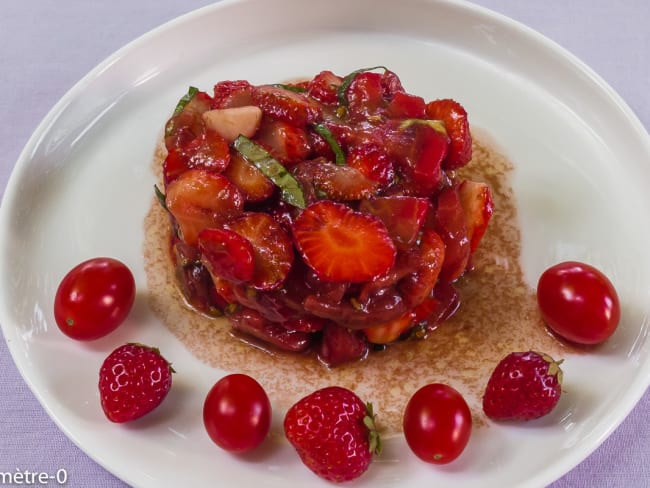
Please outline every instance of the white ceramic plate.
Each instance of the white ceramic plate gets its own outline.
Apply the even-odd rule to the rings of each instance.
[[[464,103],[475,126],[485,129],[516,165],[514,184],[522,219],[524,268],[531,285],[546,266],[567,258],[591,262],[608,274],[618,289],[623,307],[622,325],[612,339],[595,353],[574,357],[565,363],[566,392],[556,412],[542,421],[477,429],[465,454],[453,464],[438,469],[417,461],[400,438],[388,441],[384,455],[354,486],[539,486],[557,479],[593,451],[630,411],[650,382],[648,323],[650,300],[650,226],[638,224],[650,214],[650,144],[648,134],[621,99],[584,65],[551,42],[511,20],[466,3],[428,0],[333,0],[309,9],[301,0],[246,0],[222,2],[175,20],[127,46],[90,73],[60,101],[35,132],[21,156],[7,188],[0,216],[0,319],[9,348],[25,380],[62,430],[94,459],[131,485],[159,487],[223,485],[287,487],[330,486],[307,471],[280,435],[281,413],[275,412],[274,438],[256,455],[238,459],[219,450],[206,437],[197,406],[221,372],[210,369],[192,357],[147,308],[142,252],[143,219],[149,205],[154,178],[149,169],[152,150],[171,108],[190,84],[207,89],[220,79],[248,79],[257,84],[309,75],[326,68],[342,74],[363,66],[386,65],[399,74],[407,90],[427,98],[452,97]],[[135,273],[140,292],[128,323],[107,338],[86,346],[66,339],[57,331],[52,314],[52,299],[61,276],[82,259],[104,254],[124,260]],[[108,350],[133,338],[158,345],[182,372],[159,413],[132,426],[116,426],[106,421],[98,405],[97,370]]]

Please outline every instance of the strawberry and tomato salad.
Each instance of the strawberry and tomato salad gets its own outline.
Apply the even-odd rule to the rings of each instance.
[[[309,80],[287,84],[254,85],[244,80],[218,82],[210,94],[192,87],[180,101],[165,127],[164,141],[168,153],[162,165],[164,190],[156,193],[171,217],[171,250],[181,291],[190,305],[208,315],[226,315],[233,329],[279,349],[297,352],[313,350],[327,366],[362,359],[372,350],[409,335],[423,337],[456,310],[460,299],[453,283],[467,271],[493,211],[490,190],[485,183],[461,179],[456,171],[471,161],[472,143],[467,114],[459,103],[450,99],[428,101],[406,92],[398,76],[382,66],[340,75],[324,70]]]

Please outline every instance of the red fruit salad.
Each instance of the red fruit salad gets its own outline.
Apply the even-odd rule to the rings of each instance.
[[[226,316],[234,331],[270,347],[293,352],[313,351],[324,364],[332,366],[360,359],[394,341],[424,336],[452,314],[460,300],[453,283],[471,269],[472,258],[487,227],[494,206],[488,184],[459,178],[456,171],[471,162],[472,142],[467,113],[458,101],[447,99],[429,101],[405,91],[397,75],[384,67],[357,70],[343,77],[326,70],[307,81],[288,84],[255,85],[243,80],[218,82],[210,93],[191,88],[178,104],[164,130],[166,154],[162,167],[163,189],[156,189],[159,199],[168,212],[172,229],[170,246],[179,286],[189,305],[209,316]]]

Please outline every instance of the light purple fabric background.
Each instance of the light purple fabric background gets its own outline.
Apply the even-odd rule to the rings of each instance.
[[[22,148],[37,125],[59,98],[93,67],[120,47],[156,26],[190,10],[209,4],[211,0],[116,0],[101,2],[82,0],[3,1],[0,17],[0,196],[4,193],[5,185]],[[572,0],[475,0],[480,4],[527,24],[558,43],[586,62],[622,96],[646,127],[650,126],[650,2],[646,0]],[[122,487],[123,483],[95,463],[65,437],[48,417],[19,375],[4,342],[0,340],[0,472],[27,470],[54,474],[61,468],[67,470],[69,487]],[[577,487],[650,487],[650,427],[646,421],[650,412],[650,393],[646,393],[632,413],[610,437],[592,455],[552,486],[556,488]],[[217,479],[214,486],[224,486]]]

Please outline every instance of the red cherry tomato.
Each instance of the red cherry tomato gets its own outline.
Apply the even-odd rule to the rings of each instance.
[[[271,406],[268,396],[262,387],[255,379],[243,374],[230,374],[217,381],[208,394],[204,402],[203,415],[204,425],[209,436],[216,444],[225,450],[237,453],[243,453],[252,450],[262,443],[270,431],[271,415]]]
[[[579,344],[590,345],[602,343],[612,335],[618,326],[620,315],[619,299],[614,287],[607,277],[597,269],[584,263],[570,261],[558,264],[547,269],[540,277],[537,288],[537,299],[543,320],[551,330],[564,339]]]
[[[426,385],[418,390],[410,399],[405,409],[403,419],[403,430],[408,445],[417,456],[424,461],[435,464],[446,464],[457,458],[464,450],[469,440],[472,426],[471,412],[466,402],[460,393],[448,385],[434,383]]]
[[[63,333],[74,339],[87,341],[100,338],[115,330],[125,319],[132,308],[135,298],[135,280],[128,267],[117,259],[98,257],[81,263],[68,272],[59,285],[54,299],[54,314],[57,325]]]

